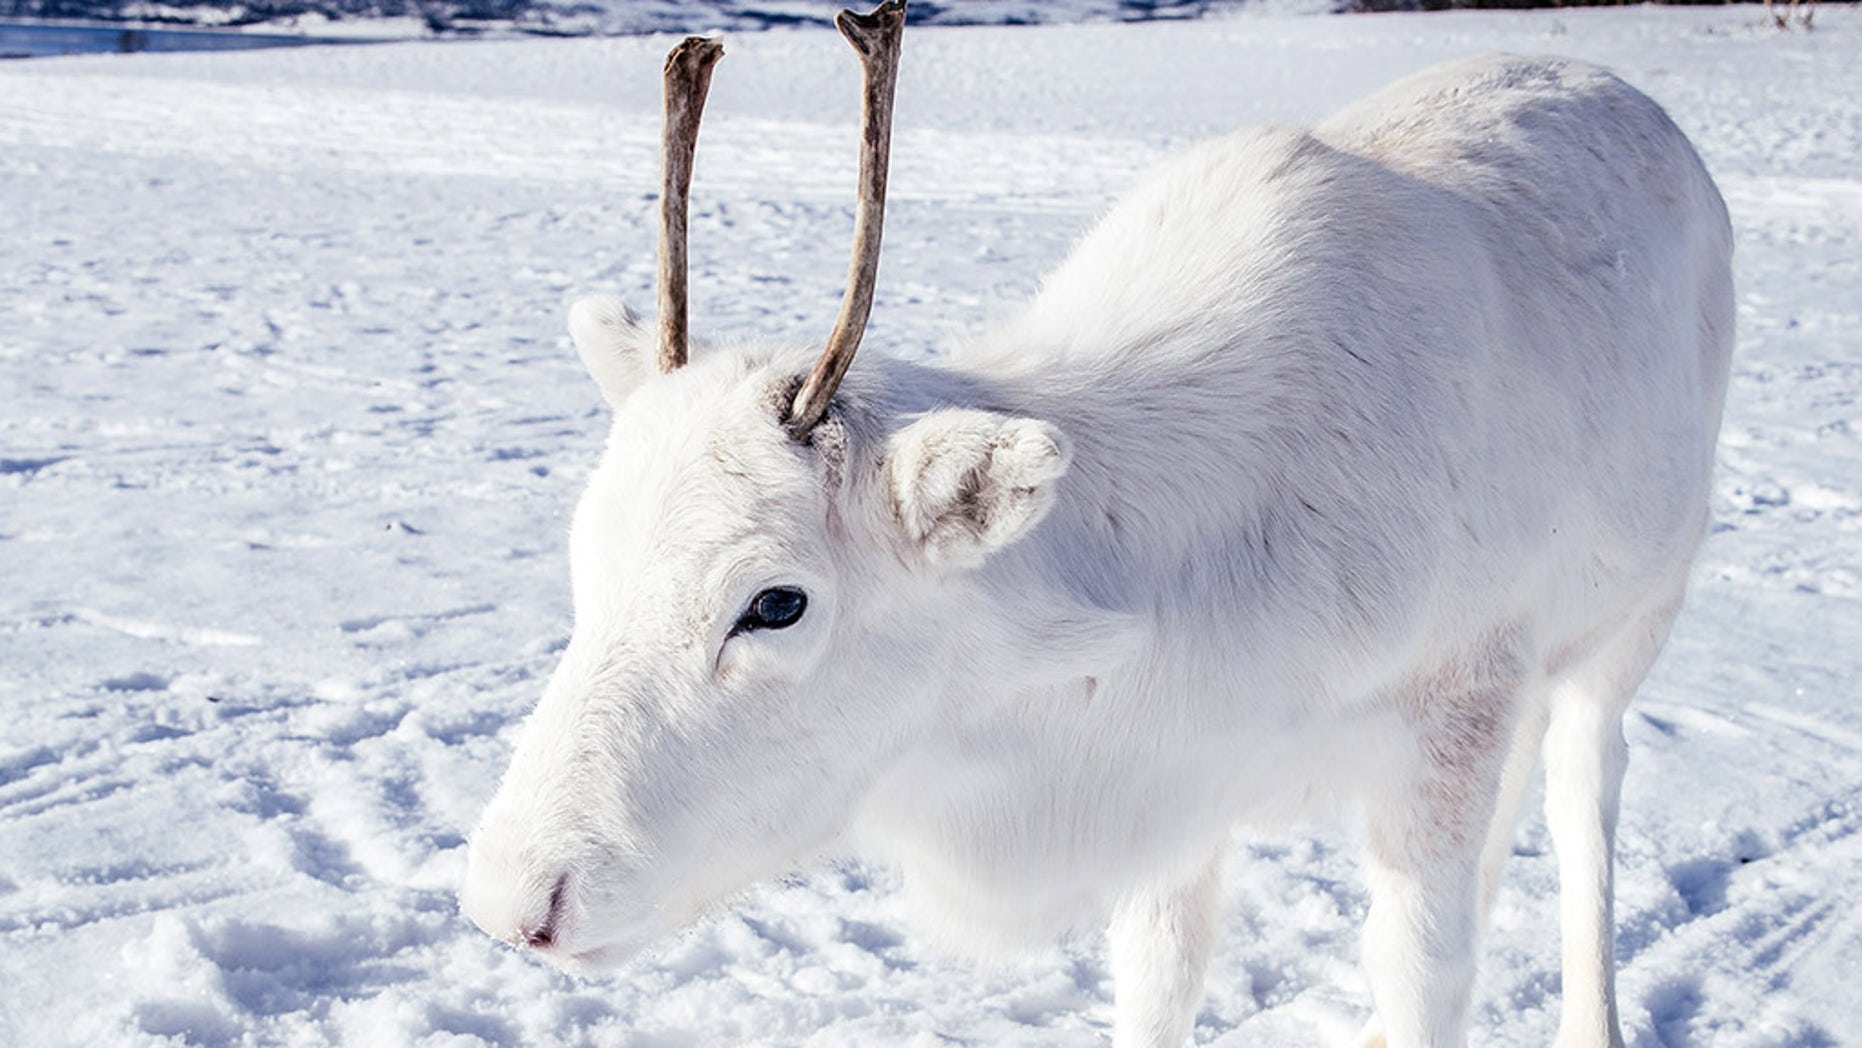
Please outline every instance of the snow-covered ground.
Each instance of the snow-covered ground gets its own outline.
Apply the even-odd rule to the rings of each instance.
[[[205,1044],[1084,1045],[1104,1036],[1111,997],[1100,940],[1089,934],[1018,967],[986,967],[931,952],[904,919],[891,874],[855,864],[799,871],[614,977],[578,984],[486,938],[455,913],[464,839],[568,630],[565,515],[603,439],[604,413],[560,332],[568,299],[604,288],[650,304],[659,68],[668,40],[642,38],[45,59],[0,66],[0,1044]],[[1307,121],[1400,74],[1448,56],[1492,48],[1574,54],[1610,64],[1668,106],[1722,181],[1738,230],[1741,329],[1715,511],[1688,613],[1627,727],[1633,751],[1620,853],[1619,949],[1626,1024],[1638,1045],[1853,1044],[1862,999],[1862,83],[1862,10],[1824,4],[1814,35],[1759,29],[1757,9],[1648,9],[915,30],[907,42],[885,262],[869,347],[920,355],[1002,313],[1140,169],[1174,145],[1248,121]],[[698,331],[820,336],[830,325],[845,264],[855,148],[855,64],[830,32],[781,31],[732,37],[715,82],[694,190],[694,321]],[[1214,1045],[1312,1044],[1343,1040],[1369,1006],[1353,957],[1363,908],[1348,827],[1316,826],[1242,836],[1226,880],[1232,913],[1196,1038]],[[1542,822],[1528,817],[1498,907],[1474,1014],[1476,1044],[1538,1045],[1551,1037],[1557,996],[1554,870]]]

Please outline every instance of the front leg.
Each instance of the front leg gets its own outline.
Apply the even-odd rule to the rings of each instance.
[[[1126,895],[1115,907],[1108,935],[1115,991],[1114,1048],[1180,1048],[1187,1040],[1204,993],[1204,976],[1216,942],[1222,853],[1219,849],[1199,873],[1187,880],[1162,883]]]

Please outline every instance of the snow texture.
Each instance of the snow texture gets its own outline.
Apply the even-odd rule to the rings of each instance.
[[[659,67],[668,39],[635,38],[42,59],[0,68],[0,1042],[20,1045],[154,1044],[1089,1045],[1105,1035],[1111,1007],[1101,938],[1089,933],[1018,966],[985,967],[933,953],[902,919],[892,874],[848,861],[759,889],[625,973],[576,983],[481,935],[455,912],[463,843],[567,634],[566,515],[602,441],[606,412],[561,332],[568,300],[601,289],[650,305]],[[1637,1045],[1831,1045],[1853,1040],[1862,974],[1862,249],[1862,10],[1824,4],[1815,34],[1773,32],[1749,9],[1642,9],[916,30],[906,45],[887,242],[868,350],[923,355],[1004,311],[1138,171],[1173,146],[1250,121],[1311,121],[1407,71],[1481,49],[1563,53],[1610,65],[1671,109],[1722,184],[1737,226],[1740,330],[1714,513],[1687,613],[1626,726],[1632,750],[1619,855],[1618,938],[1625,1023]],[[853,60],[831,32],[735,35],[715,81],[693,196],[694,329],[818,338],[832,324],[850,227],[857,110]],[[1225,882],[1230,915],[1195,1037],[1204,1044],[1292,1045],[1343,1041],[1369,1010],[1353,954],[1364,907],[1348,822],[1241,836]],[[1556,1024],[1555,874],[1541,819],[1527,817],[1498,903],[1473,1017],[1476,1044],[1544,1045]]]

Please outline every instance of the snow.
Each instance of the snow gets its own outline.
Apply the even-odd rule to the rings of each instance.
[[[579,292],[610,289],[649,306],[660,61],[668,38],[434,44],[42,59],[0,66],[0,975],[0,1043],[1094,1045],[1107,1031],[1111,991],[1100,937],[1089,933],[1019,965],[985,966],[933,952],[903,916],[892,873],[850,861],[811,867],[747,897],[627,972],[578,983],[484,937],[455,912],[463,842],[567,633],[566,515],[603,439],[604,411],[562,334],[562,309]],[[1722,181],[1738,233],[1741,328],[1711,535],[1685,617],[1627,725],[1632,752],[1619,857],[1619,947],[1625,1024],[1638,1045],[1844,1044],[1862,1009],[1862,423],[1862,10],[1825,4],[1810,35],[1761,28],[1757,9],[1628,9],[913,30],[907,44],[884,265],[868,350],[928,354],[1024,297],[1091,217],[1167,149],[1244,122],[1310,120],[1402,73],[1471,50],[1553,51],[1606,62],[1668,106]],[[855,64],[832,33],[807,29],[732,36],[715,81],[692,197],[696,330],[817,338],[831,326],[845,263],[855,158]],[[1369,1008],[1354,956],[1364,905],[1348,823],[1241,835],[1225,879],[1231,914],[1196,1036],[1204,1044],[1294,1045],[1345,1040]],[[1556,876],[1542,820],[1528,816],[1495,914],[1473,1017],[1476,1044],[1544,1045],[1556,1026]]]

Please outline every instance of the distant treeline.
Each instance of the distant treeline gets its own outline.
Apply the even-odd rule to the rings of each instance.
[[[320,15],[336,20],[396,17],[419,17],[438,30],[463,20],[498,22],[514,20],[533,6],[532,0],[154,0],[0,0],[0,17],[227,25],[273,23],[310,15]]]
[[[603,32],[675,32],[714,28],[752,29],[801,24],[830,24],[834,11],[843,6],[860,6],[863,0],[822,0],[815,4],[791,0],[385,0],[0,0],[0,18],[10,17],[230,25],[275,23],[315,14],[335,20],[416,17],[439,32],[465,24],[505,23],[534,31]],[[1054,22],[1179,20],[1247,6],[1247,0],[912,0],[914,24],[1006,24]],[[1614,6],[1627,0],[1334,0],[1340,12],[1423,11],[1453,9],[1514,9],[1577,6]],[[1692,4],[1726,3],[1730,0],[1653,0],[1659,3]]]
[[[1522,9],[1576,7],[1626,6],[1645,2],[1676,6],[1723,6],[1731,3],[1746,2],[1757,3],[1761,0],[1347,0],[1342,11],[1377,12],[1404,11],[1430,11],[1460,9]]]

